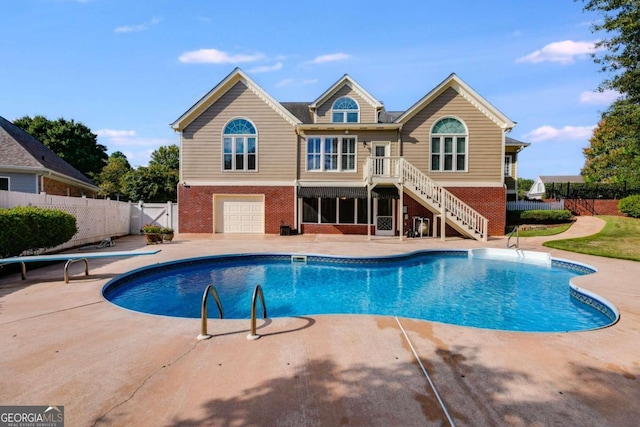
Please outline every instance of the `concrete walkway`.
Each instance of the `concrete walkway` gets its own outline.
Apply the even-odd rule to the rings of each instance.
[[[443,426],[451,420],[458,426],[636,426],[640,417],[640,288],[640,263],[600,258],[554,250],[551,255],[597,266],[599,273],[575,279],[576,284],[608,298],[621,312],[621,320],[612,327],[590,332],[544,334],[491,331],[401,318],[368,316],[309,316],[270,319],[259,323],[262,339],[247,341],[248,320],[209,320],[212,340],[196,341],[200,320],[146,315],[121,309],[103,300],[99,291],[110,278],[138,267],[176,259],[214,254],[249,252],[278,252],[350,255],[387,255],[429,248],[506,247],[506,238],[493,238],[486,244],[468,240],[400,239],[372,239],[360,236],[266,236],[180,235],[156,256],[90,261],[90,277],[82,276],[82,266],[73,266],[71,284],[62,283],[62,264],[30,271],[25,282],[16,274],[0,278],[0,405],[65,405],[66,426],[108,425],[127,426]],[[559,238],[596,233],[604,223],[597,218],[583,217]],[[144,237],[131,236],[117,240],[117,251],[144,247]],[[521,238],[521,248],[545,251],[541,238]]]

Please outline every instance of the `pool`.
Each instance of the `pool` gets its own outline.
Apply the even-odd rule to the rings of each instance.
[[[538,332],[559,332],[589,330],[611,325],[619,318],[616,308],[603,298],[575,286],[570,282],[573,277],[592,273],[596,270],[586,265],[552,259],[541,253],[493,249],[450,251],[421,251],[389,257],[350,258],[318,255],[264,254],[239,254],[186,259],[136,270],[111,280],[103,287],[103,295],[108,301],[125,308],[146,313],[180,317],[199,317],[203,292],[207,285],[214,284],[222,302],[226,319],[249,319],[252,293],[257,284],[262,285],[269,317],[336,314],[366,314],[405,317],[487,329]],[[210,303],[208,317],[218,317],[215,305]]]

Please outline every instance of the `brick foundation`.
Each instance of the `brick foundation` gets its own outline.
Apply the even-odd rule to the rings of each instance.
[[[277,187],[267,186],[263,187],[251,186],[195,186],[187,187],[180,185],[178,189],[179,223],[179,229],[181,233],[213,233],[213,194],[260,195],[265,195],[265,234],[279,234],[281,221],[293,227],[295,223],[294,212],[294,187]]]
[[[281,222],[295,228],[295,203],[293,187],[205,186],[194,186],[188,187],[178,186],[179,230],[183,233],[213,233],[213,194],[265,195],[265,234],[279,234]],[[489,188],[466,187],[462,188],[448,188],[451,192],[489,219],[489,235],[504,235],[506,222],[505,204],[506,196],[504,188]],[[331,224],[301,224],[298,232],[313,234],[350,234],[367,235],[367,225]],[[430,234],[433,226],[433,214],[416,200],[405,194],[404,203],[407,207],[407,219],[404,219],[404,233],[413,227],[413,217],[418,216],[430,218]],[[460,235],[452,228],[447,225],[446,236]],[[370,234],[376,234],[373,225]]]

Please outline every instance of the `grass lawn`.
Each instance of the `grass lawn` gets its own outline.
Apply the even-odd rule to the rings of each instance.
[[[564,224],[547,228],[524,230],[519,231],[519,237],[528,237],[547,236],[559,234],[567,230],[573,223],[568,223]]]
[[[544,246],[568,251],[612,258],[640,261],[640,219],[611,216],[598,216],[607,222],[605,226],[599,233],[594,235],[580,238],[560,240],[545,242]]]

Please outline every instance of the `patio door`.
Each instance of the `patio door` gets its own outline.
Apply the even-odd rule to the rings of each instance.
[[[380,236],[394,236],[395,234],[394,208],[395,200],[393,199],[374,199],[375,225],[375,235]]]
[[[391,142],[372,142],[372,152],[374,164],[374,176],[389,176],[390,172],[390,166],[391,146]]]

